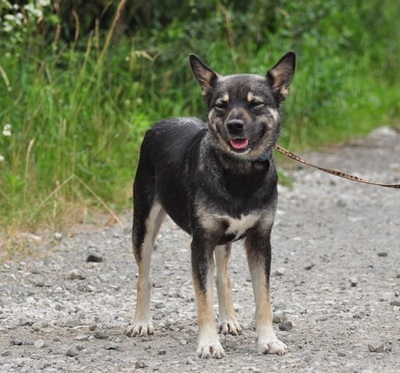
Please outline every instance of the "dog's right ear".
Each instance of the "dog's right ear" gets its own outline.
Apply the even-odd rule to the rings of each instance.
[[[289,87],[291,83],[295,71],[296,57],[295,53],[292,51],[287,53],[286,53],[272,69],[268,71],[267,75],[267,79],[271,86],[273,91],[276,95],[280,103],[285,100],[289,92]]]
[[[205,64],[199,57],[194,54],[189,54],[189,60],[193,74],[200,85],[202,90],[202,95],[208,103],[211,91],[213,90],[218,79],[219,75]]]

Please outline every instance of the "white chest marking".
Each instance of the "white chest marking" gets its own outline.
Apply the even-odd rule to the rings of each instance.
[[[239,218],[233,218],[229,216],[218,216],[217,220],[222,220],[226,221],[229,225],[225,233],[226,234],[235,234],[235,239],[241,237],[246,231],[254,226],[260,219],[260,215],[252,214],[247,215],[243,215]]]

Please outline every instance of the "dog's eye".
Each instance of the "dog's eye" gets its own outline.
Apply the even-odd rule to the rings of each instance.
[[[227,102],[223,101],[219,101],[215,103],[214,108],[217,110],[222,111],[226,109],[228,105]]]
[[[251,101],[249,104],[250,107],[256,109],[262,108],[264,106],[264,102],[260,101]]]

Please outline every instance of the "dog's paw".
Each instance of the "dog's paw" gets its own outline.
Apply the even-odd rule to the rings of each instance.
[[[215,358],[219,359],[225,356],[225,352],[222,346],[219,341],[218,342],[210,344],[211,343],[203,344],[199,344],[197,351],[198,357],[206,359],[211,358]]]
[[[129,325],[125,331],[125,335],[129,337],[142,336],[153,335],[154,333],[154,328],[151,322],[145,322],[143,323],[139,322],[135,322],[131,325]]]
[[[230,334],[236,336],[242,334],[243,332],[239,324],[236,320],[231,320],[227,321],[220,321],[218,325],[218,332],[221,334],[225,335]]]
[[[283,355],[287,353],[288,349],[286,345],[282,342],[277,339],[273,339],[275,340],[258,341],[258,353],[261,354],[274,354]]]

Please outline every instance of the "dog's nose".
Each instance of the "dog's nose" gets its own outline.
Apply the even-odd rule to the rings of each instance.
[[[234,135],[237,135],[243,132],[244,127],[244,123],[242,120],[238,119],[232,119],[227,123],[227,127],[229,132]]]

